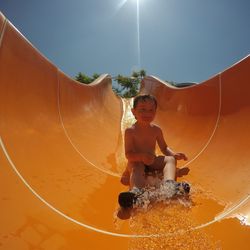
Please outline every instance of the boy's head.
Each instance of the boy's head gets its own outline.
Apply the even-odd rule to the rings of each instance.
[[[156,98],[150,95],[140,95],[136,97],[135,96],[134,100],[132,112],[138,122],[142,124],[150,124],[154,119],[156,112],[157,105],[157,101]]]
[[[139,102],[143,102],[150,101],[154,103],[155,107],[156,110],[157,106],[157,101],[155,97],[151,95],[139,95],[134,98],[133,106],[134,110],[137,106]]]

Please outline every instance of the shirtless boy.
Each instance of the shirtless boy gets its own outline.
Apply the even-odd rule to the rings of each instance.
[[[145,168],[150,171],[157,170],[163,172],[163,181],[174,180],[176,179],[176,160],[187,160],[185,153],[177,153],[173,151],[167,146],[161,128],[152,123],[155,117],[157,108],[157,100],[152,95],[140,95],[135,97],[132,112],[137,122],[125,130],[125,154],[128,161],[126,169],[121,178],[121,183],[125,185],[129,185],[130,189],[135,188],[142,188],[147,185],[145,175]],[[157,143],[163,155],[155,155],[156,142]]]

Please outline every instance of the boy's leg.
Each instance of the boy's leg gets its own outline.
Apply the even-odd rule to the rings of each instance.
[[[130,172],[128,165],[122,175],[120,180],[123,185],[128,186],[130,185],[130,176],[131,172],[130,174],[131,170]]]
[[[131,163],[129,167],[131,168],[130,183],[130,188],[132,189],[133,187],[140,188],[138,189],[145,187],[146,182],[145,177],[145,165],[143,163],[139,162],[133,162],[135,163]]]
[[[164,181],[169,180],[176,180],[176,160],[174,157],[170,156],[157,156],[153,164],[149,167],[151,167],[156,170],[160,170],[163,171],[163,177]]]
[[[184,182],[176,182],[176,168],[177,162],[175,158],[171,156],[160,156],[156,158],[154,163],[151,167],[154,169],[158,170],[162,170],[164,175],[163,180],[165,185],[167,182],[168,190],[167,194],[170,196],[168,198],[172,197],[175,195],[184,195],[189,193],[190,191],[190,186],[188,183]],[[172,191],[172,193],[170,192],[168,191]]]

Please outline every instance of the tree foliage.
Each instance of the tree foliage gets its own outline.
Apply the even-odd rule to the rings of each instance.
[[[143,70],[137,71],[133,71],[131,75],[132,76],[125,76],[119,75],[115,77],[114,78],[114,79],[117,83],[117,87],[113,88],[116,93],[121,96],[127,98],[133,97],[133,96],[137,95],[139,90],[141,81],[146,75],[146,71],[142,69]]]
[[[76,80],[80,82],[85,84],[89,84],[99,77],[101,75],[96,73],[95,73],[91,76],[93,77],[90,77],[85,74],[81,72],[80,72],[76,75],[75,80]]]
[[[120,74],[116,75],[118,76],[113,77],[113,80],[117,83],[113,84],[113,91],[122,97],[127,98],[129,98],[137,95],[139,90],[141,81],[146,75],[146,71],[143,69],[139,71],[133,71],[131,75],[132,76],[124,76]],[[79,72],[75,79],[80,82],[86,84],[88,84],[92,82],[101,75],[96,73],[91,77],[90,77],[83,73]]]

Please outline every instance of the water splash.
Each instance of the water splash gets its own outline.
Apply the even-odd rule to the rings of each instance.
[[[147,206],[145,205],[132,216],[129,222],[130,229],[135,234],[146,234],[157,235],[161,237],[155,237],[135,239],[131,239],[129,243],[129,250],[142,249],[169,249],[173,250],[188,249],[198,249],[202,250],[204,249],[213,250],[221,249],[220,242],[214,239],[205,229],[193,230],[198,223],[195,218],[192,210],[194,206],[197,206],[191,199],[190,197],[186,198],[181,196],[175,199],[166,199],[165,201],[156,203],[152,206]],[[157,194],[162,197],[161,191]],[[169,189],[169,196],[171,192]]]
[[[134,206],[135,208],[144,210],[145,211],[149,208],[151,204],[157,203],[161,202],[165,204],[169,204],[173,202],[178,202],[178,203],[183,205],[186,207],[191,207],[192,202],[190,201],[188,193],[184,189],[184,185],[190,186],[186,183],[178,183],[174,181],[168,181],[167,183],[165,182],[160,182],[158,186],[149,186],[141,190],[138,189],[136,196],[136,200]],[[136,193],[136,189],[134,192]],[[132,191],[133,193],[133,188]],[[189,193],[189,188],[188,191]]]

